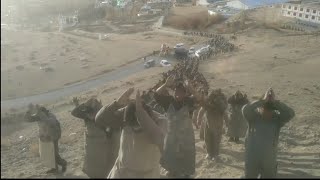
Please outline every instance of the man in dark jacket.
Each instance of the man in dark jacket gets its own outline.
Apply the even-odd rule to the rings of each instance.
[[[207,153],[207,154],[206,158],[210,160],[215,160],[218,158],[222,136],[223,130],[223,120],[225,117],[225,112],[227,108],[227,101],[226,97],[220,88],[216,90],[213,90],[202,104],[202,108],[200,109],[199,116],[199,125],[200,127],[203,123],[202,129],[203,127],[203,138],[205,142]]]
[[[58,142],[61,137],[61,129],[60,124],[55,115],[50,112],[44,107],[40,106],[35,106],[37,107],[30,106],[35,109],[29,109],[26,114],[26,120],[29,122],[38,122],[39,128],[39,133],[40,143],[43,142],[53,142],[54,144],[55,163],[55,168],[51,169],[46,173],[57,173],[58,171],[58,165],[62,166],[62,172],[65,172],[67,167],[67,162],[63,159],[60,157],[59,152]],[[34,112],[36,113],[32,113],[32,111]]]
[[[83,166],[83,172],[91,178],[105,178],[109,173],[117,157],[117,154],[119,150],[118,142],[120,141],[120,128],[116,129],[112,128],[105,129],[107,128],[97,126],[95,122],[95,117],[98,111],[102,108],[102,104],[96,98],[92,98],[80,105],[74,101],[76,106],[71,113],[73,116],[78,118],[83,119],[86,127],[85,136],[85,158]]]
[[[261,100],[255,101],[250,104],[245,105],[242,109],[243,116],[247,121],[249,125],[249,129],[247,135],[245,144],[246,148],[245,153],[245,178],[257,178],[260,174],[261,178],[275,178],[277,171],[277,149],[280,129],[290,120],[295,116],[294,110],[289,107],[285,104],[275,99],[275,95],[271,87],[265,94],[264,98]]]

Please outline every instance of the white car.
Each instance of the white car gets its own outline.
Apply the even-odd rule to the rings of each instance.
[[[188,54],[194,54],[195,52],[195,48],[194,47],[190,47],[189,52],[188,50]]]
[[[178,45],[177,43],[175,47],[174,45],[174,49],[180,48],[184,47],[184,44],[183,43],[179,43]]]
[[[195,52],[195,54],[198,58],[199,57],[203,55],[208,53],[210,49],[210,45],[208,45],[206,46],[201,48]]]
[[[161,60],[160,63],[161,66],[164,67],[169,67],[172,65],[166,60]]]

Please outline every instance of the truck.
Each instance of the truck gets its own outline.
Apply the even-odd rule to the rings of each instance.
[[[174,52],[175,52],[174,55],[176,59],[184,59],[188,57],[188,52],[189,52],[186,48],[182,47],[183,48],[176,48]]]

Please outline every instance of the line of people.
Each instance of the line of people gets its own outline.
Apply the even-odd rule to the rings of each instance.
[[[96,99],[92,98],[81,104],[77,99],[73,100],[75,107],[70,114],[84,121],[86,127],[85,136],[85,159],[82,170],[91,178],[160,178],[160,165],[167,171],[166,175],[173,178],[190,177],[195,174],[196,167],[195,162],[196,156],[195,139],[193,126],[200,129],[200,139],[204,140],[208,160],[219,160],[220,146],[223,130],[224,120],[228,128],[227,135],[230,137],[230,141],[239,142],[239,138],[246,135],[245,148],[245,176],[253,178],[262,177],[275,177],[277,170],[277,147],[280,128],[294,117],[294,111],[283,103],[275,99],[275,95],[272,89],[268,89],[263,98],[250,104],[246,94],[238,91],[228,99],[221,89],[214,89],[209,93],[203,89],[210,87],[205,83],[199,83],[198,79],[202,74],[198,72],[198,66],[196,62],[192,64],[181,64],[163,76],[163,80],[147,92],[137,91],[134,99],[129,99],[135,90],[131,87],[116,100],[104,106]],[[40,142],[54,142],[56,166],[51,171],[58,172],[57,165],[62,166],[62,172],[66,171],[66,161],[59,156],[58,147],[58,141],[61,136],[60,124],[55,116],[43,107],[39,106],[31,106],[26,114],[26,119],[39,123]],[[194,74],[198,74],[197,78],[192,78]]]
[[[216,49],[221,51],[218,52],[220,53],[229,52],[233,51],[235,47],[234,44],[230,43],[226,38],[221,35],[216,34],[212,33],[204,32],[184,32],[184,35],[198,36],[205,37],[211,38],[204,44],[210,45]],[[235,38],[235,36],[231,36],[234,38]],[[216,54],[218,53],[213,53]]]
[[[189,60],[187,61],[194,60],[199,60],[203,61],[213,56],[215,56],[219,54],[228,53],[234,51],[236,48],[234,44],[229,42],[229,40],[224,37],[220,35],[212,34],[212,37],[208,40],[204,42],[204,44],[209,45],[209,50],[205,53],[204,53],[199,56],[187,56],[181,59],[184,60]]]
[[[208,45],[213,49],[213,55],[215,55],[219,53],[224,53],[233,51],[235,49],[235,45],[229,42],[227,39],[220,35],[216,35],[214,38],[210,38],[206,43]]]
[[[190,32],[186,31],[185,30],[184,35],[199,36],[203,36],[201,37],[205,36],[204,37],[212,38],[218,35],[215,34],[213,33],[203,32],[198,31],[200,32],[192,31]]]

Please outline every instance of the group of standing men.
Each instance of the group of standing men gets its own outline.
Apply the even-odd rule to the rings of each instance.
[[[83,119],[86,127],[85,138],[85,161],[82,170],[91,178],[160,178],[160,165],[167,170],[167,177],[191,177],[195,172],[195,160],[196,155],[193,125],[201,128],[200,136],[205,142],[207,153],[207,158],[213,160],[218,158],[223,128],[223,119],[227,119],[228,133],[231,141],[239,142],[239,137],[244,137],[248,125],[245,147],[245,176],[253,178],[262,177],[275,177],[277,169],[276,155],[280,128],[287,122],[294,117],[294,111],[283,103],[275,99],[275,95],[272,89],[268,89],[264,97],[260,100],[250,103],[245,94],[238,91],[227,100],[221,89],[213,90],[208,94],[196,91],[194,86],[186,81],[177,81],[171,75],[153,94],[153,100],[162,108],[164,113],[160,113],[148,105],[138,90],[135,99],[129,99],[135,89],[130,88],[115,101],[105,106],[96,99],[91,99],[80,105],[75,98],[74,103],[76,107],[72,110],[71,114],[79,119]],[[60,129],[60,125],[54,125],[57,119],[42,107],[36,107],[36,114],[27,113],[27,119],[33,119],[39,122],[40,132],[46,129],[46,134],[55,134],[53,129]],[[57,163],[63,165],[63,171],[66,171],[66,161],[61,159],[56,149]],[[54,141],[57,149],[57,140],[61,135],[61,129],[58,138],[48,139]],[[230,104],[229,119],[227,115],[228,102]],[[40,133],[40,141],[45,140]],[[170,96],[170,88],[174,94]]]
[[[229,42],[229,40],[221,35],[215,34],[211,34],[206,37],[210,37],[211,38],[204,42],[204,44],[209,45],[210,48],[209,48],[208,52],[204,53],[199,56],[187,56],[185,60],[199,60],[203,61],[208,59],[213,56],[218,56],[216,55],[234,51],[236,48],[236,46],[232,43]]]

